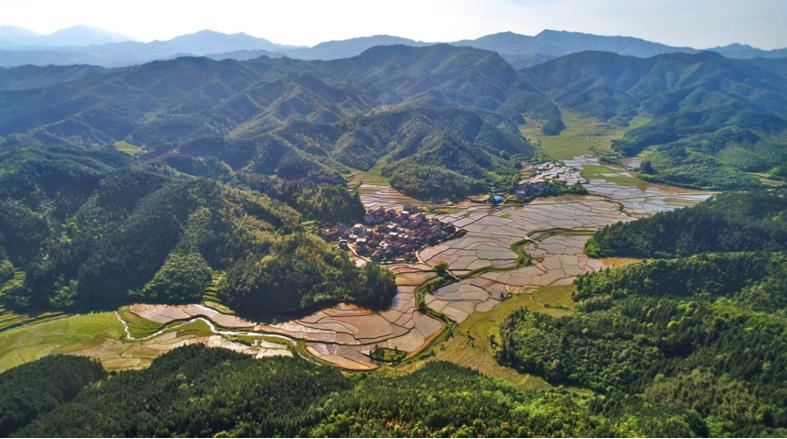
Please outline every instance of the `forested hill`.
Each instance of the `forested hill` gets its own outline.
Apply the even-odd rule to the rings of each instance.
[[[605,397],[560,390],[520,391],[468,369],[443,362],[433,362],[408,375],[384,374],[347,377],[337,370],[292,358],[267,358],[259,360],[230,351],[194,345],[176,349],[156,359],[148,370],[122,372],[90,386],[98,377],[91,363],[63,357],[41,360],[0,374],[0,413],[14,420],[1,425],[0,433],[26,437],[67,436],[113,436],[272,437],[276,436],[335,437],[361,436],[366,437],[429,437],[640,436],[694,437],[709,434],[698,414],[662,403],[630,402],[622,406],[610,404]],[[53,386],[25,388],[25,376],[49,371]],[[65,398],[57,395],[60,388],[70,391]],[[9,396],[24,389],[21,399]],[[65,387],[61,382],[71,379],[73,384]],[[47,404],[34,405],[37,400]]]
[[[700,205],[602,229],[588,244],[589,254],[661,257],[583,275],[575,281],[575,311],[560,319],[522,309],[512,314],[500,327],[502,340],[497,359],[524,372],[535,373],[555,383],[570,383],[605,394],[608,405],[619,409],[634,404],[660,404],[697,416],[704,436],[783,436],[787,430],[787,355],[782,348],[787,342],[787,279],[785,191],[722,194]]]
[[[551,97],[558,105],[606,120],[627,121],[639,113],[653,116],[649,124],[627,132],[624,138],[615,142],[614,149],[628,155],[643,153],[642,175],[647,178],[690,186],[724,188],[754,186],[758,180],[744,172],[782,173],[777,168],[787,160],[785,141],[787,134],[787,67],[778,60],[733,60],[711,52],[692,54],[673,53],[646,58],[629,57],[603,52],[583,52],[570,55],[524,70],[523,75]]]
[[[753,251],[787,251],[787,192],[783,190],[771,190],[720,194],[696,206],[657,214],[650,218],[607,226],[595,234],[586,246],[587,253],[594,256],[669,257],[679,257],[708,252]]]
[[[502,362],[523,371],[538,374],[556,383],[568,383],[589,388],[606,395],[607,405],[620,408],[633,404],[661,404],[698,417],[705,436],[783,436],[787,430],[785,371],[787,356],[781,347],[787,342],[784,293],[787,262],[783,254],[727,253],[699,255],[684,259],[654,260],[590,274],[577,280],[576,311],[560,319],[522,309],[512,314],[501,326],[502,346],[498,356]]]
[[[0,153],[0,281],[4,282],[20,270],[25,275],[23,284],[5,291],[1,298],[5,307],[25,312],[111,308],[133,302],[198,303],[204,291],[218,274],[226,272],[226,280],[218,286],[220,295],[242,315],[254,317],[305,312],[315,307],[347,300],[373,307],[382,307],[396,294],[392,275],[372,265],[360,271],[342,252],[300,227],[303,215],[320,219],[354,219],[364,213],[360,201],[343,187],[318,186],[296,187],[286,194],[261,184],[253,191],[236,179],[234,186],[209,179],[182,176],[165,167],[140,164],[123,153],[97,149],[30,147]],[[272,273],[263,267],[278,266]],[[275,200],[260,190],[280,198]]]
[[[310,61],[262,57],[245,61],[185,57],[117,69],[85,67],[24,67],[0,71],[0,149],[32,144],[85,146],[123,141],[145,148],[147,159],[183,155],[217,159],[236,171],[245,169],[290,180],[307,178],[336,182],[349,166],[368,169],[369,163],[396,149],[398,158],[389,164],[389,176],[404,192],[423,197],[442,183],[453,187],[448,193],[462,195],[495,185],[497,177],[513,179],[512,166],[532,152],[517,130],[523,115],[543,121],[553,135],[563,127],[559,107],[623,125],[639,114],[652,118],[648,124],[629,131],[613,145],[617,151],[642,158],[641,177],[691,187],[735,188],[759,186],[757,174],[783,178],[787,156],[787,65],[779,59],[728,59],[714,52],[664,54],[644,59],[603,52],[574,53],[517,72],[496,52],[442,44],[418,47],[399,45],[371,47],[358,56],[330,61]],[[405,119],[421,121],[412,129],[423,134],[424,142],[408,142],[408,148],[390,147],[361,155],[361,161],[347,162],[342,136],[357,137],[352,120],[372,118],[384,121],[386,131],[395,132],[399,125],[390,123],[404,112],[413,112]],[[460,168],[444,169],[424,159],[439,138],[445,153],[463,155],[462,148],[473,143],[477,123],[469,117],[467,129],[422,116],[439,111],[470,111],[487,124],[495,145],[481,144],[482,153]],[[417,184],[428,174],[440,175],[431,184]],[[293,130],[305,141],[285,134]]]
[[[560,118],[558,109],[495,53],[471,48],[438,45],[420,48],[400,46],[375,47],[354,58],[326,62],[262,58],[241,62],[232,60],[216,61],[206,58],[181,58],[119,69],[89,71],[51,67],[35,69],[36,76],[53,75],[41,88],[29,88],[14,71],[7,72],[6,91],[0,92],[0,135],[4,138],[0,149],[32,144],[86,146],[124,141],[145,149],[147,158],[166,160],[172,156],[211,157],[226,163],[235,171],[246,171],[296,180],[305,178],[330,182],[342,181],[335,173],[346,171],[346,165],[368,170],[380,156],[396,149],[396,160],[407,159],[409,173],[418,166],[429,166],[437,172],[452,171],[455,180],[463,183],[464,190],[447,192],[459,195],[482,189],[494,174],[512,178],[517,161],[533,153],[515,125],[525,111],[550,119]],[[369,145],[375,152],[364,151],[357,159],[348,157],[347,144],[357,144],[359,118],[368,118],[372,124],[362,136],[378,139],[406,129],[402,146],[386,139],[387,146]],[[438,141],[444,154],[462,156],[466,164],[443,171],[427,160]],[[422,190],[403,183],[401,189],[412,194]],[[479,155],[466,152],[479,147],[485,151]],[[445,114],[456,114],[456,124]],[[189,159],[171,159],[179,163]]]

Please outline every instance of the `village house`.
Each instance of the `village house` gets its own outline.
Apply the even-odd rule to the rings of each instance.
[[[444,240],[454,237],[460,232],[454,225],[443,222],[436,218],[428,218],[416,208],[410,205],[405,205],[401,211],[381,208],[367,210],[362,223],[357,223],[349,227],[340,225],[325,230],[323,234],[327,239],[338,240],[339,248],[352,251],[361,256],[367,256],[377,262],[391,262],[399,260],[406,261],[415,259],[415,253],[421,248],[427,245],[433,245]]]

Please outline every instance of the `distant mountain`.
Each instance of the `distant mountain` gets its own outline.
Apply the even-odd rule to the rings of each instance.
[[[559,107],[623,124],[641,113],[652,118],[650,123],[628,132],[614,147],[626,155],[647,154],[648,178],[691,186],[726,188],[757,185],[750,172],[774,173],[775,166],[787,160],[787,61],[783,59],[731,59],[714,52],[668,53],[644,58],[599,51],[573,53],[518,71],[497,52],[442,43],[417,48],[409,45],[374,46],[353,57],[311,62],[277,55],[297,50],[243,34],[229,35],[206,31],[168,41],[148,43],[115,43],[84,48],[103,60],[170,58],[197,50],[212,58],[183,57],[104,71],[30,68],[29,78],[15,69],[0,72],[0,133],[6,145],[29,143],[84,145],[107,145],[120,140],[142,145],[165,158],[172,154],[208,155],[235,169],[256,169],[285,178],[318,178],[335,182],[346,166],[368,169],[380,158],[403,147],[402,155],[383,169],[406,192],[423,196],[430,190],[423,180],[458,188],[459,192],[476,191],[483,179],[495,173],[510,174],[509,159],[531,153],[529,148],[511,148],[524,114],[558,130],[563,126]],[[634,51],[643,55],[666,48],[637,39],[544,31],[534,38],[502,33],[482,40],[480,44],[510,53],[526,41],[538,50],[569,51],[595,44],[609,50]],[[473,117],[452,112],[465,123],[457,127],[432,110],[466,110],[502,132],[483,136],[503,141],[503,146],[489,149],[457,135],[458,130],[481,126]],[[344,44],[336,42],[324,47],[353,51],[365,46],[393,39],[383,37]],[[426,151],[440,151],[463,160],[459,169],[435,161]],[[394,146],[379,141],[384,136],[404,137],[418,132],[420,141]],[[357,130],[347,123],[352,120],[403,128]],[[338,138],[351,132],[353,140],[349,149]],[[214,50],[230,45],[241,49],[217,54]],[[401,116],[359,118],[382,112]],[[528,55],[506,55],[524,60]],[[397,117],[413,122],[398,124]]]
[[[88,64],[109,67],[125,66],[181,56],[204,56],[222,53],[236,53],[240,56],[246,55],[246,51],[263,51],[261,55],[275,56],[279,53],[296,48],[295,46],[282,46],[261,38],[257,38],[243,33],[229,34],[206,30],[181,36],[168,40],[145,43],[130,41],[93,45],[81,47],[56,47],[46,48],[42,47],[22,50],[0,50],[0,67],[9,67],[28,64],[37,65],[45,65]]]
[[[55,65],[64,66],[82,64],[104,65],[97,57],[91,56],[87,56],[71,51],[37,49],[31,50],[27,49],[23,50],[18,50],[10,49],[4,50],[0,49],[0,68],[5,67],[15,67],[28,65],[41,66]]]
[[[664,53],[679,52],[696,52],[695,48],[673,47],[632,37],[614,36],[603,36],[576,32],[545,30],[535,36],[529,36],[506,32],[484,36],[474,40],[464,40],[451,43],[457,45],[464,45],[498,52],[502,55],[539,55],[556,57],[578,52],[591,50],[612,52],[617,54],[641,57],[648,57]]]
[[[30,68],[32,72],[50,71],[50,86],[22,91],[16,69],[0,70],[15,78],[0,96],[0,131],[6,147],[28,143],[81,146],[108,145],[122,140],[145,147],[152,155],[182,167],[182,156],[219,160],[231,168],[296,180],[341,181],[340,171],[348,166],[369,169],[382,155],[393,154],[385,172],[398,178],[400,189],[424,197],[432,186],[414,175],[438,176],[440,185],[453,188],[449,195],[479,191],[490,175],[514,175],[514,162],[533,153],[513,121],[528,112],[545,119],[559,118],[559,110],[495,52],[443,44],[419,48],[398,45],[372,47],[356,57],[329,61],[311,61],[263,57],[245,61],[185,57],[93,73],[80,73],[56,67]],[[62,81],[68,71],[75,80]]]
[[[315,59],[328,60],[353,57],[358,55],[370,48],[377,46],[400,45],[419,47],[429,44],[428,43],[418,42],[410,39],[386,35],[376,35],[374,36],[353,38],[345,40],[331,41],[321,43],[313,47],[289,50],[285,51],[286,55],[293,58],[310,60]]]
[[[38,37],[36,46],[54,47],[67,46],[83,46],[115,43],[129,41],[133,41],[132,38],[117,33],[94,27],[81,25],[59,30],[49,35]]]
[[[59,31],[49,36],[38,36],[24,29],[4,25],[0,30],[0,67],[10,67],[29,64],[42,66],[47,65],[89,64],[110,67],[126,66],[181,56],[209,56],[216,59],[229,59],[248,60],[255,56],[282,57],[311,60],[330,60],[354,57],[373,47],[394,45],[420,47],[432,44],[389,35],[380,35],[325,42],[312,47],[304,47],[280,45],[267,40],[242,33],[228,34],[207,30],[176,37],[169,40],[146,43],[125,41],[129,38],[97,29],[80,26]],[[604,36],[575,32],[546,30],[534,36],[505,32],[488,35],[472,40],[464,40],[448,43],[457,46],[467,46],[496,52],[517,69],[529,67],[564,55],[586,51],[602,51],[631,56],[648,57],[666,53],[698,53],[697,49],[685,47],[674,47],[637,38],[621,36]],[[767,51],[740,44],[708,49],[732,58],[787,58],[787,48]]]
[[[60,30],[48,35],[40,35],[27,29],[11,26],[0,26],[0,49],[23,49],[64,47],[71,46],[85,46],[115,43],[134,40],[132,38],[113,32],[94,27],[80,25]]]
[[[231,59],[241,61],[250,60],[264,56],[270,58],[280,58],[286,56],[281,53],[259,49],[254,50],[239,50],[228,52],[223,52],[204,55],[207,57],[216,60],[224,60]]]
[[[697,53],[701,50],[687,47],[676,47],[632,37],[618,36],[603,36],[576,32],[545,30],[535,36],[522,35],[510,32],[505,32],[484,36],[474,40],[457,41],[451,44],[474,47],[498,52],[517,68],[529,67],[557,57],[584,51],[602,51],[644,58],[669,53]],[[727,46],[710,48],[705,50],[716,52],[730,58],[746,59],[759,57],[766,58],[787,58],[787,48],[770,50],[764,50],[741,44],[732,44]]]
[[[753,47],[749,45],[735,43],[726,46],[711,48],[707,50],[715,52],[731,58],[738,58],[742,59],[749,58],[787,58],[787,48],[768,50],[764,50]]]
[[[265,39],[251,36],[245,33],[227,34],[209,30],[204,30],[194,33],[180,36],[164,41],[154,41],[146,45],[159,51],[164,50],[176,53],[199,55],[231,51],[252,50],[265,50],[271,52],[281,51],[291,48],[291,46],[284,46],[273,43]]]
[[[16,26],[2,25],[0,28],[0,48],[7,47],[17,47],[25,45],[28,42],[38,37],[38,34],[30,30]]]

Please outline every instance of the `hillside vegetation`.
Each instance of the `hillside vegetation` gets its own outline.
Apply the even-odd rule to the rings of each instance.
[[[560,106],[602,119],[624,124],[641,114],[653,116],[648,124],[629,130],[622,139],[613,142],[614,149],[626,155],[642,154],[641,176],[653,180],[693,187],[728,188],[752,187],[758,185],[758,180],[746,172],[760,172],[776,174],[777,167],[787,159],[784,139],[787,128],[787,72],[783,65],[766,60],[732,60],[710,52],[694,54],[665,54],[643,59],[601,52],[584,52],[570,55],[523,70],[523,76],[544,91]]]
[[[117,69],[81,68],[28,68],[41,85],[31,89],[16,68],[6,73],[8,85],[0,88],[0,133],[3,149],[32,144],[89,146],[134,145],[144,149],[143,160],[162,161],[185,173],[223,178],[234,173],[274,176],[290,181],[341,183],[350,169],[369,170],[382,156],[391,155],[384,171],[399,190],[424,198],[441,198],[448,192],[460,197],[492,187],[508,187],[521,160],[532,155],[533,149],[516,129],[524,117],[540,121],[543,135],[558,135],[567,125],[558,106],[576,114],[628,129],[622,138],[611,132],[615,151],[628,155],[643,155],[642,178],[693,187],[738,188],[759,186],[755,172],[781,179],[780,165],[787,160],[787,73],[784,63],[768,59],[729,59],[712,52],[663,54],[646,59],[601,52],[576,52],[517,72],[496,52],[442,44],[417,47],[398,45],[372,47],[357,56],[329,61],[310,61],[262,57],[243,61],[185,57]],[[568,151],[552,151],[555,157],[567,157]],[[429,173],[437,175],[432,181],[423,181]],[[451,191],[439,191],[444,183]]]
[[[0,374],[0,435],[7,437],[40,415],[44,414],[73,399],[85,387],[105,377],[106,373],[97,362],[86,358],[67,356],[49,356],[38,361],[20,366]]]
[[[62,68],[51,68],[56,77],[40,88],[1,91],[0,130],[6,148],[30,144],[86,146],[130,143],[148,151],[142,159],[161,161],[187,174],[225,178],[235,173],[274,176],[290,181],[341,183],[348,168],[369,170],[382,155],[392,155],[386,170],[401,191],[429,197],[428,189],[439,188],[404,176],[416,173],[454,171],[451,178],[464,184],[453,186],[455,196],[480,191],[500,176],[513,178],[518,161],[531,155],[532,149],[510,121],[529,111],[546,118],[559,118],[559,111],[496,53],[469,48],[438,45],[421,48],[398,46],[375,47],[354,58],[325,62],[261,58],[242,62],[230,60],[216,61],[204,58],[179,58],[120,69],[98,70],[82,75],[72,71],[73,80],[62,79]]]
[[[694,413],[677,410],[662,404],[629,404],[623,408],[613,407],[602,398],[556,390],[523,392],[469,370],[445,362],[434,362],[409,375],[390,374],[346,376],[335,369],[318,366],[299,359],[273,358],[258,360],[226,350],[189,346],[174,350],[156,359],[150,369],[119,373],[95,386],[87,387],[74,398],[41,415],[14,432],[15,436],[242,436],[311,436],[428,436],[612,436],[616,435],[683,436],[702,435],[701,422]],[[8,381],[15,381],[12,370],[0,376]],[[25,366],[34,370],[42,367],[42,361]]]
[[[0,156],[0,247],[0,263],[5,277],[17,269],[25,273],[23,284],[5,291],[1,298],[6,307],[19,311],[107,309],[134,302],[198,303],[215,270],[228,272],[227,282],[221,286],[221,295],[242,314],[253,315],[302,312],[316,305],[347,301],[382,307],[396,293],[391,276],[373,265],[362,271],[356,268],[342,252],[300,228],[301,215],[289,205],[254,190],[226,185],[209,179],[179,177],[131,162],[123,153],[81,149],[34,148],[9,152]],[[318,216],[345,216],[310,204],[311,196],[305,192],[296,204]],[[280,267],[276,279],[259,280],[259,265]],[[329,201],[343,196],[344,191],[317,189]]]
[[[512,313],[500,328],[502,340],[497,359],[524,372],[538,374],[554,383],[572,383],[606,395],[610,403],[625,406],[633,401],[664,405],[699,416],[707,436],[782,436],[787,428],[787,386],[787,356],[780,347],[787,342],[786,308],[787,272],[784,191],[721,194],[699,205],[632,222],[615,224],[602,229],[588,242],[587,251],[599,256],[630,256],[659,258],[582,275],[575,282],[576,310],[560,319],[523,310]]]
[[[499,355],[501,361],[525,372],[540,374],[550,381],[585,386],[607,395],[611,400],[629,398],[664,404],[702,417],[709,434],[715,436],[782,435],[787,427],[785,375],[787,357],[779,347],[787,341],[784,292],[787,261],[783,254],[732,253],[721,255],[704,255],[683,259],[647,262],[586,275],[578,280],[575,298],[578,302],[576,311],[561,319],[523,310],[513,313],[501,327],[502,345]]]
[[[720,194],[696,206],[657,214],[649,218],[627,223],[620,223],[604,227],[589,240],[586,246],[587,253],[595,257],[614,256],[645,257],[679,257],[706,252],[751,251],[787,251],[787,193],[783,190],[771,190]]]

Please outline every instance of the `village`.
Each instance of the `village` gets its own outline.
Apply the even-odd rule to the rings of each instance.
[[[528,201],[534,198],[542,196],[550,196],[568,193],[585,193],[582,184],[588,181],[581,176],[578,169],[556,162],[546,162],[535,165],[525,166],[522,177],[518,183],[515,193],[518,200],[523,201]]]
[[[378,263],[409,262],[416,261],[415,253],[423,247],[461,236],[465,231],[434,217],[430,218],[413,206],[405,204],[401,211],[381,207],[367,211],[363,219],[363,223],[357,223],[349,227],[345,225],[339,224],[325,230],[324,237],[330,240],[338,240],[339,247]]]
[[[582,177],[578,169],[558,162],[543,162],[536,164],[525,163],[514,191],[513,197],[507,194],[495,193],[488,195],[486,201],[492,204],[500,204],[514,199],[519,202],[526,203],[536,198],[569,194],[587,194],[583,185],[589,181]]]

